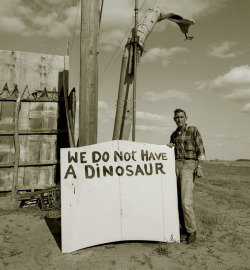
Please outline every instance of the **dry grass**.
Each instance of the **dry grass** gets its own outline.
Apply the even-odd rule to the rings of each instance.
[[[218,237],[223,242],[227,243],[228,246],[234,249],[241,246],[246,243],[246,233],[249,232],[249,217],[250,197],[248,192],[250,185],[250,181],[249,177],[250,173],[250,162],[221,163],[207,162],[204,166],[205,179],[198,179],[195,189],[197,199],[196,204],[196,209],[198,224],[201,232],[204,236],[209,235],[213,237]]]

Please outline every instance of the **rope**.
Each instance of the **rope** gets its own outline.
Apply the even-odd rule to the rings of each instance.
[[[72,51],[73,45],[75,32],[77,19],[78,15],[79,5],[80,7],[80,1],[82,0],[79,0],[77,10],[77,14],[76,15],[74,28],[73,33],[72,42],[70,52],[70,56]]]

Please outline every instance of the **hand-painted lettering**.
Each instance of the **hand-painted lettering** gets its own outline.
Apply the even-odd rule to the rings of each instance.
[[[75,180],[77,177],[73,167],[73,165],[69,165],[69,166],[64,177],[66,180],[70,174],[71,175],[72,175]]]
[[[90,165],[86,165],[85,168],[85,175],[86,179],[90,179],[94,177],[95,175],[95,171],[94,167]]]
[[[80,152],[80,162],[83,163],[87,163],[87,159],[86,161],[85,158],[86,152]]]
[[[163,171],[163,164],[161,163],[156,163],[155,166],[156,173],[157,175],[159,170],[162,174],[166,174],[167,173]]]
[[[99,162],[101,159],[101,153],[97,151],[93,151],[92,154],[92,162],[95,163]]]
[[[78,155],[77,154],[79,153],[75,152],[75,154],[74,152],[75,156],[71,155],[71,153],[72,152],[68,151],[68,163],[72,163],[70,162],[72,161],[76,163],[78,162]]]

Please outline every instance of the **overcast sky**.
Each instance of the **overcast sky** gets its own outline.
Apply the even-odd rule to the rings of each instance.
[[[250,18],[249,14],[250,6],[250,0],[157,0],[139,0],[139,19],[143,16],[148,8],[157,7],[166,7],[194,19],[195,23],[189,30],[189,34],[195,38],[191,41],[184,41],[185,37],[175,23],[168,21],[163,21],[157,24],[147,40],[145,47],[146,52],[141,59],[138,70],[137,89],[137,116],[136,141],[157,144],[165,144],[169,142],[169,137],[176,127],[173,118],[173,111],[177,108],[183,108],[188,114],[188,124],[197,126],[203,138],[206,151],[207,159],[229,159],[250,158],[250,37],[249,32]],[[71,45],[70,51],[70,87],[76,86],[77,92],[79,81],[79,39],[80,13],[79,0],[0,0],[0,49],[63,55],[66,55],[66,41],[69,36]],[[134,16],[134,0],[104,0],[103,12],[100,31],[98,60],[99,66],[99,111],[98,142],[108,141],[112,139],[114,120],[120,73],[121,59],[124,48]]]

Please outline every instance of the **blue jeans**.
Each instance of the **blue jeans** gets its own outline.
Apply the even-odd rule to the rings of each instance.
[[[196,160],[176,160],[176,169],[177,183],[178,199],[179,217],[180,227],[184,232],[191,233],[195,232],[197,229],[196,227],[195,216],[193,208],[193,199],[194,177],[194,172],[196,168]]]

